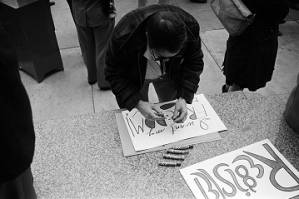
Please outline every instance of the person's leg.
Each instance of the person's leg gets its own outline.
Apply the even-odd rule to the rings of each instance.
[[[175,84],[173,80],[165,79],[158,79],[153,82],[153,84],[159,99],[159,102],[163,102],[175,100],[177,95],[177,90],[175,86]]]
[[[96,58],[95,41],[93,32],[92,28],[86,27],[82,27],[78,25],[76,25],[77,29],[78,37],[81,50],[84,62],[87,68],[88,80],[88,82],[89,84],[93,84],[97,82],[97,75],[96,62]]]
[[[236,84],[232,84],[230,87],[229,85],[228,92],[241,91],[244,89],[240,86]]]
[[[0,198],[7,199],[35,199],[37,198],[35,190],[33,186],[33,178],[31,170],[31,168],[28,168],[28,169],[15,179],[12,180],[4,184],[0,185]]]
[[[49,5],[51,6],[55,5],[55,2],[53,1],[49,1]]]
[[[72,6],[72,0],[66,0],[71,10]]]
[[[97,27],[93,28],[94,32],[95,43],[96,49],[96,59],[97,73],[97,77],[98,87],[103,90],[110,89],[110,87],[109,83],[105,80],[104,71],[105,65],[106,47],[109,39],[112,33],[114,27],[115,21],[114,19],[110,19],[101,25]]]
[[[229,85],[228,84],[224,84],[222,87],[222,93],[224,93],[228,92],[229,88]]]
[[[68,4],[72,15],[73,15],[72,6],[72,0],[66,0]]]

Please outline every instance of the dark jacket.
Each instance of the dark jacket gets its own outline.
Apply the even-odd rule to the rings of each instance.
[[[107,49],[105,75],[111,86],[112,90],[115,95],[120,108],[126,108],[130,110],[135,107],[140,99],[140,95],[139,92],[143,85],[146,71],[146,59],[143,55],[146,49],[147,44],[146,42],[145,27],[148,17],[159,11],[170,11],[176,14],[185,24],[187,28],[187,41],[180,53],[166,62],[166,73],[170,79],[175,80],[176,86],[178,91],[177,98],[181,97],[185,99],[187,103],[191,103],[198,87],[199,77],[203,69],[203,54],[201,48],[201,40],[199,34],[199,26],[196,20],[189,14],[177,7],[168,5],[154,5],[135,10],[129,13],[122,18],[115,28]]]
[[[31,108],[29,99],[20,78],[18,68],[18,64],[15,50],[11,43],[8,35],[0,23],[0,88],[1,92],[0,99],[0,111],[1,109],[0,123],[0,184],[4,182],[15,178],[27,169],[29,168],[33,158],[35,139]]]
[[[288,13],[288,6],[284,0],[243,0],[252,13],[256,14],[254,22],[239,36],[230,36],[227,42],[227,48],[224,61],[224,72],[228,84],[235,83],[244,88],[248,88],[249,90],[254,91],[265,86],[267,82],[271,80],[277,54],[278,42],[277,38],[278,30],[278,24],[285,18]]]
[[[288,99],[285,111],[284,112],[284,116],[288,124],[295,132],[299,133],[299,75],[298,73],[297,80],[297,84],[295,88],[292,91]]]
[[[256,17],[255,22],[261,24],[262,24],[267,27],[272,26],[276,26],[285,18],[289,11],[288,5],[286,1],[287,0],[242,0],[251,11],[252,13],[256,14]]]

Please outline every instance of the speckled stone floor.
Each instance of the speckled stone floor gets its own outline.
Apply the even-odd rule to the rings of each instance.
[[[47,120],[36,124],[36,151],[32,168],[35,181],[35,185],[39,198],[48,199],[75,198],[193,198],[192,194],[179,173],[179,168],[164,168],[157,165],[161,161],[163,151],[144,154],[127,158],[123,157],[120,140],[115,122],[114,111],[100,113],[79,115],[62,119]],[[207,143],[197,144],[183,163],[181,168],[239,148],[264,139],[269,139],[278,149],[295,167],[299,170],[299,135],[294,133],[286,124],[282,117],[282,113],[284,109],[284,102],[278,97],[265,97],[259,94],[245,95],[242,91],[230,94],[206,96],[229,130],[220,134],[223,140]]]

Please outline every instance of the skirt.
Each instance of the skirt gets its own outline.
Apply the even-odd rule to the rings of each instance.
[[[226,84],[229,85],[236,84],[243,88],[247,88],[251,91],[254,91],[260,88],[265,87],[266,83],[271,80],[274,69],[277,53],[278,44],[277,35],[277,30],[274,28],[265,28],[262,30],[250,30],[241,36],[231,37],[227,40],[227,47],[223,64],[224,68],[223,69],[224,74],[226,77]]]

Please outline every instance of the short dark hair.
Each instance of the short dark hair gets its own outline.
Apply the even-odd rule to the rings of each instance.
[[[153,49],[162,50],[166,50],[172,53],[178,52],[183,46],[186,40],[187,36],[185,25],[181,19],[176,14],[169,11],[162,11],[154,14],[148,19],[146,29],[148,36],[149,47]]]

